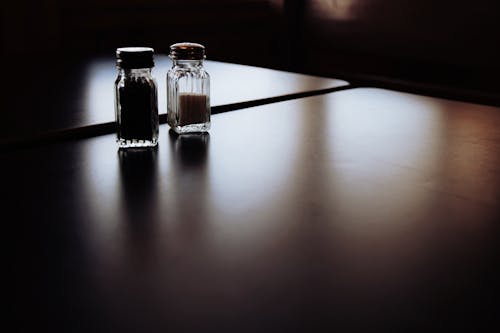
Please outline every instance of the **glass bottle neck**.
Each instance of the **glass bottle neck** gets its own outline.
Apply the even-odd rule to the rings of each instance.
[[[195,67],[199,67],[203,65],[203,59],[195,60],[174,59],[173,59],[173,66],[180,67],[188,68]]]
[[[119,71],[121,75],[126,76],[146,76],[151,75],[152,68],[141,68],[125,69],[121,69],[120,67]]]

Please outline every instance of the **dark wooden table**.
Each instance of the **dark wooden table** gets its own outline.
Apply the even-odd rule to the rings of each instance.
[[[41,59],[34,57],[25,60],[21,65],[11,64],[7,66],[5,76],[8,80],[2,87],[2,122],[0,122],[0,146],[8,146],[19,142],[34,141],[59,135],[65,137],[71,136],[86,131],[91,135],[113,131],[115,118],[114,103],[114,82],[117,76],[114,58],[56,59]],[[286,72],[249,66],[211,61],[206,61],[206,69],[211,75],[211,102],[214,113],[312,94],[340,89],[349,85],[345,81]],[[160,116],[166,114],[166,74],[171,65],[170,59],[163,55],[157,55],[153,75],[157,78]],[[102,126],[108,126],[103,131]]]
[[[255,332],[302,331],[380,332],[431,331],[495,331],[499,328],[500,168],[500,108],[489,107],[376,89],[359,88],[215,115],[210,135],[175,137],[162,125],[158,150],[117,151],[114,134],[0,154],[4,235],[7,241],[9,287],[14,289],[13,316],[19,329],[34,325],[38,331],[87,332]]]

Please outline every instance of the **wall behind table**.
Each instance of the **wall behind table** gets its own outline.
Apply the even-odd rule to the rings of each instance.
[[[57,54],[56,61],[64,56],[105,54],[112,55],[116,47],[128,45],[152,45],[158,52],[167,53],[170,43],[189,40],[206,44],[209,59],[267,67],[345,79],[354,83],[390,87],[419,87],[419,92],[460,97],[468,94],[500,100],[498,79],[500,72],[500,0],[457,1],[453,0],[237,0],[38,0],[8,0],[2,11],[2,55]]]
[[[155,48],[158,52],[167,53],[169,44],[181,41],[196,41],[206,45],[209,59],[214,59],[272,67],[276,67],[279,58],[275,50],[276,41],[279,37],[282,18],[276,1],[250,0],[91,0],[82,1],[44,0],[38,1],[18,0],[7,3],[2,13],[2,55],[45,54],[89,55],[102,54],[113,54],[116,47],[131,45],[149,45]]]
[[[301,71],[320,74],[337,75],[363,79],[404,80],[425,84],[495,92],[500,90],[497,78],[500,70],[500,1],[494,0],[461,1],[453,0],[433,1],[429,0],[311,0],[305,1],[303,34],[300,39],[304,49],[303,61],[298,63]]]

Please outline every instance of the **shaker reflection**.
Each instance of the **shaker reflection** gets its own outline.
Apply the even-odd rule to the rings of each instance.
[[[174,155],[183,168],[201,168],[205,166],[207,160],[210,137],[209,133],[199,133],[178,135],[174,131],[170,130],[169,133],[170,141],[173,147]]]
[[[123,227],[127,229],[127,233],[131,241],[136,245],[140,247],[142,242],[146,242],[153,236],[154,232],[155,221],[158,220],[157,207],[157,203],[158,191],[157,187],[158,179],[158,147],[153,148],[130,148],[126,150],[122,149],[118,150],[118,154],[120,165],[120,175],[122,187],[121,196],[123,220],[127,223]]]
[[[178,135],[174,131],[170,130],[169,137],[172,153],[173,176],[171,180],[176,189],[175,204],[176,209],[172,212],[172,216],[180,232],[186,239],[200,241],[203,237],[208,218],[210,202],[210,188],[208,180],[208,161],[210,142],[210,137],[209,133],[194,133]],[[193,242],[191,246],[195,246]]]

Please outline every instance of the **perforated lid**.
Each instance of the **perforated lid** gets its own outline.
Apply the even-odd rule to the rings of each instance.
[[[200,60],[205,58],[205,48],[202,44],[187,42],[183,42],[181,43],[177,43],[170,46],[170,56],[172,59],[183,60]]]

